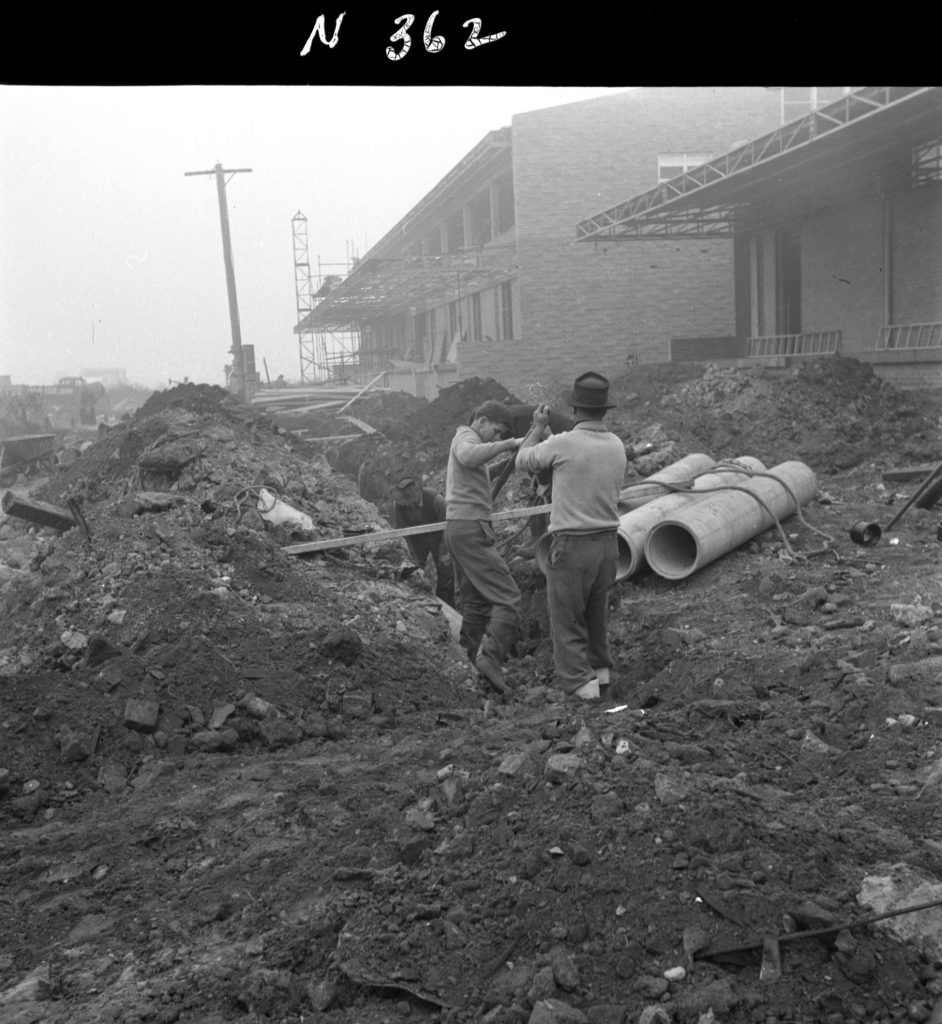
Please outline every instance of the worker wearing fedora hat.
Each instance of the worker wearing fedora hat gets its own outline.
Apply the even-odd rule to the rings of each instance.
[[[562,400],[574,409],[575,426],[567,433],[549,433],[549,407],[540,404],[532,416],[535,429],[525,440],[517,456],[517,467],[526,471],[553,468],[553,494],[548,533],[551,539],[546,567],[548,604],[557,684],[568,694],[589,700],[599,699],[600,688],[608,683],[611,662],[608,640],[608,593],[615,580],[617,561],[618,500],[627,463],[624,443],[602,423],[606,412],[615,406],[609,402],[609,381],[599,373],[589,371],[577,378],[571,390],[563,393]]]

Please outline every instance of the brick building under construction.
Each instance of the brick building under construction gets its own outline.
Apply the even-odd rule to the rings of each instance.
[[[782,123],[782,91],[758,87],[652,87],[514,115],[510,126],[491,131],[361,259],[351,273],[312,310],[296,329],[346,332],[358,338],[356,369],[363,379],[386,369],[386,386],[434,399],[440,387],[471,376],[494,377],[518,391],[538,383],[552,389],[588,365],[613,375],[632,362],[667,360],[671,338],[712,338],[734,334],[733,249],[728,239],[706,239],[696,246],[660,239],[633,246],[576,245],[575,224],[633,191],[643,191]]]

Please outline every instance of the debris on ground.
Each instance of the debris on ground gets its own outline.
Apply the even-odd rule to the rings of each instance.
[[[0,519],[0,928],[0,1014],[2,1024],[202,1024],[322,1021],[344,1024],[589,1021],[595,1024],[876,1024],[929,1020],[942,998],[939,909],[854,927],[834,927],[939,898],[942,877],[942,599],[935,509],[911,508],[875,548],[860,548],[847,534],[854,521],[887,521],[920,481],[883,478],[886,470],[940,459],[938,394],[895,391],[856,361],[829,357],[786,370],[637,365],[613,382],[611,423],[631,451],[629,484],[690,453],[808,463],[820,487],[804,518],[836,540],[823,556],[820,537],[799,520],[787,519],[788,548],[774,528],[679,582],[643,572],[612,590],[612,696],[596,705],[575,707],[553,688],[543,580],[534,561],[515,556],[517,521],[501,523],[500,541],[523,593],[524,627],[506,674],[513,696],[497,701],[480,690],[425,571],[413,566],[402,538],[296,556],[284,548],[307,541],[390,530],[383,508],[388,475],[413,465],[440,488],[453,429],[486,397],[517,401],[495,381],[460,382],[431,402],[377,391],[358,398],[353,414],[377,433],[326,445],[313,438],[344,433],[329,414],[281,418],[209,385],[184,384],[156,394],[41,483],[14,487],[19,499],[80,512],[74,527],[60,531],[10,516]],[[500,493],[502,509],[524,500],[519,480]],[[265,517],[274,497],[298,515]]]

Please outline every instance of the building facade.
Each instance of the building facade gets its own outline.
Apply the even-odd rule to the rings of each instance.
[[[760,87],[651,87],[515,115],[510,126],[491,132],[360,260],[355,269],[324,298],[296,330],[355,331],[359,337],[358,370],[364,381],[386,370],[385,386],[431,398],[454,380],[491,376],[522,397],[534,400],[550,395],[588,366],[615,376],[631,363],[668,360],[672,338],[715,338],[735,335],[736,310],[733,295],[733,246],[729,239],[706,238],[695,246],[658,238],[637,246],[576,244],[575,224],[631,189],[644,191],[782,122],[782,91]]]
[[[672,340],[673,358],[737,357],[781,366],[815,354],[838,353],[872,363],[878,375],[901,387],[942,386],[942,89],[935,87],[869,87],[847,90],[842,96],[666,182],[579,222],[576,235],[594,251],[626,242],[626,248],[644,251],[652,238],[696,248],[708,237],[733,240],[735,272],[727,295],[735,304],[735,335],[717,344]]]

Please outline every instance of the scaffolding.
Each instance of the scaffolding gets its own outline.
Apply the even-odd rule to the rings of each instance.
[[[360,375],[360,344],[359,331],[355,325],[345,325],[344,330],[331,330],[316,323],[313,312],[347,276],[355,264],[355,257],[342,264],[324,264],[318,256],[315,275],[312,271],[308,241],[308,220],[300,210],[292,218],[297,318],[297,332],[299,340],[300,379],[302,383],[321,383],[329,381],[357,380]]]

